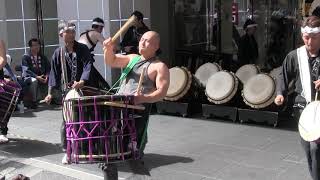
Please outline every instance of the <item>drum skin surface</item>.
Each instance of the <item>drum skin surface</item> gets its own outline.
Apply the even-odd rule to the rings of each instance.
[[[225,71],[220,71],[216,73],[209,78],[206,87],[206,94],[210,99],[218,101],[222,100],[229,96],[232,93],[235,86],[235,81],[233,76],[229,73]]]
[[[320,101],[313,101],[306,106],[301,115],[299,121],[299,131],[300,135],[305,141],[309,141],[310,142],[318,140],[320,137]]]
[[[262,108],[272,104],[274,98],[271,97],[275,96],[275,83],[272,77],[268,75],[264,74],[259,74],[249,79],[243,88],[243,92],[242,94],[244,99],[246,103],[254,108]],[[254,106],[256,105],[257,107]]]
[[[68,92],[65,97],[64,99],[67,100],[75,98],[78,98],[82,96],[81,93],[78,93],[80,92],[74,89],[72,89],[69,91]]]
[[[187,84],[188,76],[184,69],[178,67],[174,67],[169,69],[170,75],[170,84],[167,93],[166,97],[173,97],[178,95],[183,91]]]
[[[252,77],[258,74],[259,72],[259,70],[257,66],[253,64],[247,64],[242,66],[236,71],[236,75],[243,84],[244,84]]]
[[[215,73],[221,70],[221,68],[218,64],[214,63],[205,63],[199,67],[195,73],[195,76],[200,83],[202,87],[206,87],[207,82],[210,77]]]

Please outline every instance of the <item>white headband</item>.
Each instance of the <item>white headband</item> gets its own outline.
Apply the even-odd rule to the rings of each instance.
[[[93,23],[92,21],[92,25],[96,25],[104,27],[104,24],[103,23],[94,21]]]
[[[77,26],[68,26],[70,27],[65,27],[59,31],[59,34],[61,34],[68,30],[72,30],[75,31],[76,27]]]
[[[312,27],[307,26],[305,27],[301,27],[301,33],[309,33],[307,34],[315,33],[319,33],[320,31],[320,27],[310,28]]]

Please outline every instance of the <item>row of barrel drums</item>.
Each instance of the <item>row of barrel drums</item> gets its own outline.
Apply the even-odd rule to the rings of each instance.
[[[184,67],[176,67],[170,68],[170,85],[165,100],[170,101],[192,102],[196,101],[202,103],[206,102],[216,104],[228,105],[240,107],[247,106],[256,109],[274,109],[273,103],[276,93],[276,79],[280,73],[280,68],[276,68],[269,73],[261,73],[259,67],[253,64],[248,64],[241,67],[235,73],[223,70],[221,68],[217,63],[205,63],[197,69],[194,75]]]

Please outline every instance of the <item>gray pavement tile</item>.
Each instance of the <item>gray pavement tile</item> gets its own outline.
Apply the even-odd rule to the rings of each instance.
[[[180,163],[172,164],[165,166],[167,168],[171,170],[187,173],[191,173],[197,175],[214,178],[216,177],[216,173],[220,171],[222,169],[230,165],[231,164],[227,162],[217,158],[209,156],[207,157],[201,156],[203,157],[195,157],[193,162],[191,163]]]
[[[271,170],[275,170],[277,171],[287,167],[287,166],[292,163],[284,160],[286,156],[281,154],[269,152],[262,151],[252,152],[251,156],[248,157],[238,164],[243,165],[245,165],[244,166],[260,168]]]
[[[311,180],[311,179],[307,166],[307,164],[289,164],[287,168],[278,175],[274,180]]]
[[[258,135],[254,136],[251,136],[243,134],[238,134],[232,137],[226,137],[225,139],[221,140],[218,142],[215,143],[223,145],[237,148],[241,148],[251,150],[261,150],[273,142],[273,140],[271,139],[265,138]]]
[[[245,160],[252,155],[252,153],[256,152],[256,150],[247,149],[234,147],[235,146],[228,146],[217,144],[206,144],[204,145],[199,147],[197,151],[195,152],[191,151],[190,153],[192,154],[204,156],[209,156],[226,161],[231,163],[238,162],[238,163],[243,161]]]
[[[217,173],[217,178],[223,180],[271,180],[275,178],[278,174],[280,172],[277,171],[260,168],[250,167],[242,166],[244,165],[233,164],[225,168]]]
[[[190,173],[182,172],[178,171],[174,171],[166,168],[159,168],[155,169],[152,169],[150,173],[153,180],[200,180],[204,179],[204,177],[199,175],[197,175]],[[214,180],[213,178],[212,180]]]
[[[78,179],[67,176],[57,173],[48,171],[42,171],[37,174],[31,177],[30,178],[30,179],[35,180],[76,180]]]

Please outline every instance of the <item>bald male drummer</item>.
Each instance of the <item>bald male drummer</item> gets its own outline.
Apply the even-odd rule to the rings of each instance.
[[[136,112],[142,117],[135,120],[135,124],[137,132],[137,141],[141,156],[142,157],[145,146],[147,142],[147,136],[146,134],[149,115],[152,103],[162,100],[166,95],[169,85],[170,78],[169,77],[169,68],[159,59],[158,55],[160,47],[160,35],[154,31],[149,31],[144,33],[139,42],[139,46],[138,50],[140,55],[136,54],[123,55],[114,53],[115,46],[110,37],[104,41],[104,59],[106,64],[114,68],[124,68],[130,63],[128,62],[136,61],[136,63],[121,84],[118,93],[123,95],[134,94],[135,96],[135,104],[142,104],[147,108],[142,112]],[[105,179],[117,179],[117,168],[113,165],[106,165],[103,169],[104,171]],[[143,162],[137,161],[132,161],[129,165],[133,171],[137,170],[141,172],[139,167],[143,168]],[[140,76],[143,70],[144,73],[141,92],[137,92]]]
[[[92,56],[92,58],[95,62],[94,57],[94,50],[96,46],[100,41],[101,45],[105,39],[102,34],[104,26],[105,26],[103,19],[97,17],[92,20],[91,29],[87,30],[80,34],[80,37],[78,41],[79,42],[86,45],[89,49]],[[95,67],[96,66],[93,66],[91,71],[90,76],[91,81],[86,85],[91,86],[101,89],[109,89],[110,87],[109,85]]]

